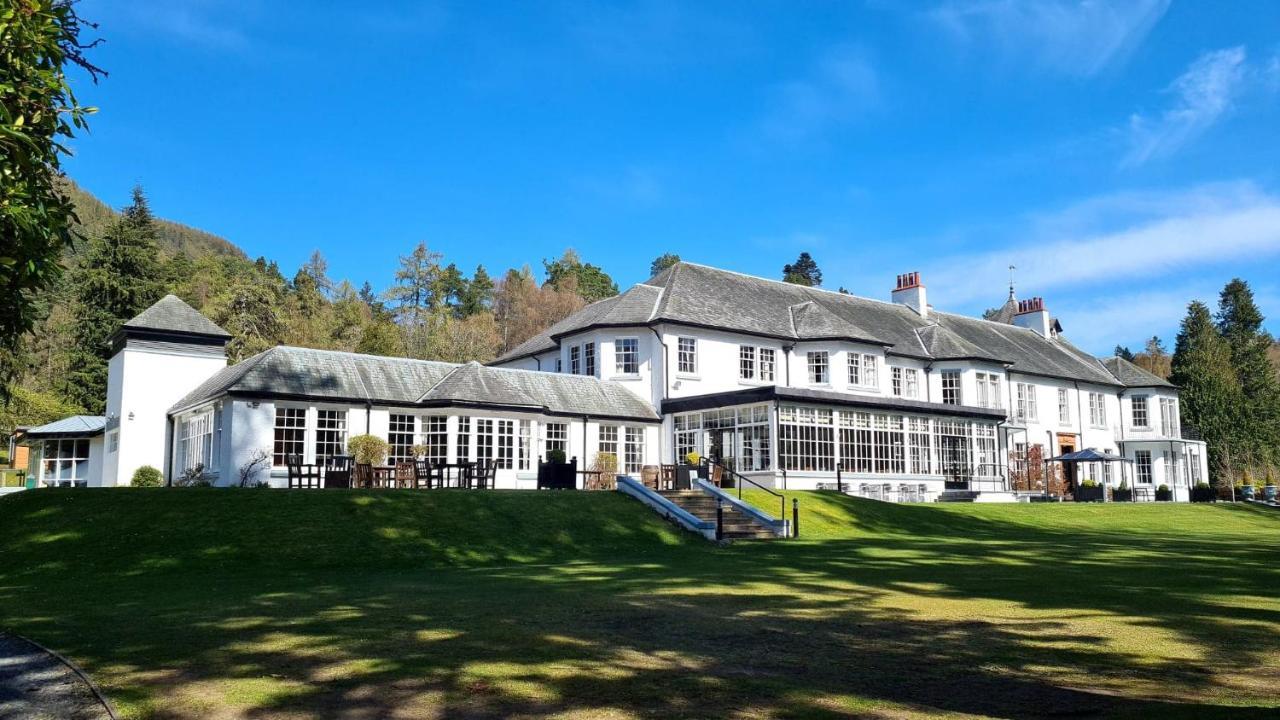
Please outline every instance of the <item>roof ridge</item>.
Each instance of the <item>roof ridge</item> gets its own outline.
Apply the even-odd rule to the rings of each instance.
[[[907,307],[890,300],[885,300],[849,293],[843,293],[836,290],[832,290],[818,286],[808,286],[746,273],[693,262],[682,261],[676,265],[683,264],[704,268],[714,271],[785,286],[823,293],[842,298],[849,298],[898,307]]]

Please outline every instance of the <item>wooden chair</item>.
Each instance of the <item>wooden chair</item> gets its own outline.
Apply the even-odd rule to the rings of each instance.
[[[416,482],[415,465],[413,462],[406,461],[396,462],[394,469],[394,487],[402,489],[409,489],[414,487]]]
[[[432,465],[430,461],[423,459],[418,459],[413,462],[414,478],[414,489],[432,489]]]
[[[370,489],[374,487],[374,475],[372,465],[357,462],[354,466],[354,485],[359,488]]]
[[[493,460],[482,460],[475,464],[471,479],[466,486],[472,488],[481,490],[494,488],[496,482],[497,462]]]
[[[674,489],[677,475],[677,466],[674,464],[662,464],[660,470],[658,485],[658,490],[669,490]]]
[[[288,477],[288,488],[293,489],[309,489],[322,487],[322,481],[319,466],[303,463],[300,455],[287,455],[286,462]]]
[[[325,463],[324,482],[324,488],[351,488],[351,470],[355,457],[348,455],[331,456]]]

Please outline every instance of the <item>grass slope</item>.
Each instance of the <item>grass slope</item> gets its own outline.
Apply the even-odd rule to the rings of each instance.
[[[819,493],[801,493],[802,539],[717,547],[679,535],[639,505],[617,495],[597,493],[372,493],[199,490],[39,490],[0,499],[0,624],[64,651],[92,672],[129,718],[581,717],[1113,716],[1274,717],[1280,664],[1280,514],[1242,507],[1135,506],[895,506]]]

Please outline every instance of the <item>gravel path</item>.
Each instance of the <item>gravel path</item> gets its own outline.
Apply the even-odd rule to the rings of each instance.
[[[110,720],[110,714],[83,679],[63,662],[36,646],[16,637],[0,633],[0,720]]]

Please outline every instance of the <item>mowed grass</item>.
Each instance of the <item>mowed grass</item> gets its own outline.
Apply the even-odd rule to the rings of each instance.
[[[63,651],[93,674],[127,718],[636,717],[1058,716],[1275,717],[1280,701],[1280,513],[1240,506],[1132,505],[890,505],[820,493],[801,493],[801,539],[718,547],[680,534],[634,501],[608,493],[327,492],[160,490],[38,490],[0,499],[0,624]],[[776,499],[749,493],[748,498],[775,513]]]

